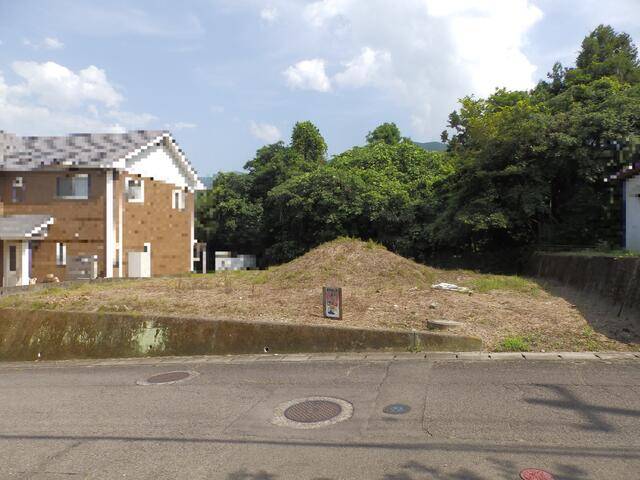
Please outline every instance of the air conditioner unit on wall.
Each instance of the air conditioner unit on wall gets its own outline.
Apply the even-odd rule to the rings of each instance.
[[[14,179],[13,186],[14,187],[23,187],[23,177],[17,177]]]

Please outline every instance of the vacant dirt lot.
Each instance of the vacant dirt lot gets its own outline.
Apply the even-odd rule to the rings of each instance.
[[[459,270],[440,270],[421,265],[392,253],[377,244],[348,239],[340,239],[321,246],[287,264],[264,271],[227,272],[205,275],[81,284],[70,288],[55,287],[42,291],[6,297],[0,300],[0,306],[28,308],[144,313],[315,324],[330,324],[338,322],[346,326],[404,329],[425,329],[427,319],[456,320],[465,323],[457,332],[481,337],[487,350],[640,350],[640,334],[629,325],[618,325],[614,316],[585,305],[575,304],[577,296],[567,289],[556,295],[548,292],[559,292],[557,285],[543,285],[521,277],[485,275]],[[322,315],[321,297],[322,287],[332,285],[343,287],[344,316],[342,321],[324,319]],[[430,286],[441,281],[472,288],[472,294],[435,290]]]

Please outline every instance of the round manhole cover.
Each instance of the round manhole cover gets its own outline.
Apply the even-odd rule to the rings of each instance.
[[[383,408],[383,413],[388,414],[394,414],[394,415],[407,413],[411,410],[410,406],[403,404],[391,404]]]
[[[353,405],[345,400],[329,397],[307,397],[282,403],[275,409],[272,423],[278,425],[301,429],[308,429],[328,426],[346,420],[352,416],[353,412]]]
[[[520,478],[523,480],[554,480],[554,476],[548,472],[538,469],[525,469],[520,472]]]
[[[292,405],[284,411],[284,416],[288,419],[297,422],[310,423],[326,421],[332,419],[341,413],[342,409],[340,405],[332,401],[322,400],[308,400]]]
[[[197,372],[189,371],[174,371],[170,372],[167,372],[154,375],[150,377],[145,380],[141,380],[137,382],[140,385],[157,385],[178,383],[196,375],[197,375]]]

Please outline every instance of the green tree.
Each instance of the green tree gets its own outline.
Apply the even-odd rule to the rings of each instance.
[[[578,77],[583,73],[589,80],[595,80],[604,77],[614,77],[621,82],[634,83],[640,81],[640,73],[637,50],[630,36],[625,33],[618,33],[610,26],[600,25],[583,40],[581,50],[576,61],[576,69],[572,72],[573,76]]]
[[[327,147],[326,143],[319,130],[312,122],[308,121],[298,122],[294,126],[291,138],[291,148],[301,156],[306,163],[324,163],[326,159]]]
[[[428,229],[437,247],[461,248],[478,251],[498,245],[505,246],[530,242],[536,238],[540,219],[546,214],[549,189],[547,178],[549,173],[541,159],[545,147],[544,140],[548,130],[548,118],[542,106],[532,101],[525,92],[498,91],[485,100],[468,97],[462,100],[460,112],[450,116],[450,126],[456,133],[449,142],[458,168],[455,173],[437,186],[438,216]]]
[[[603,181],[621,168],[622,162],[635,161],[632,139],[640,136],[640,69],[637,52],[629,36],[602,25],[584,39],[575,66],[567,68],[556,62],[547,78],[530,91],[497,90],[487,98],[465,97],[449,118],[448,130],[442,135],[448,144],[447,152],[427,152],[402,136],[395,123],[384,123],[368,134],[366,146],[352,148],[326,161],[327,145],[312,122],[299,122],[294,126],[290,146],[280,142],[262,147],[246,165],[247,174],[225,174],[217,177],[212,189],[198,198],[198,231],[222,248],[241,249],[264,254],[270,262],[286,261],[323,242],[344,234],[375,240],[404,255],[425,259],[435,250],[483,252],[508,247],[519,248],[538,243],[585,245],[603,241],[614,242],[619,234],[620,211],[618,187]]]
[[[247,162],[244,167],[248,172],[251,182],[249,193],[252,201],[262,201],[270,190],[292,176],[300,173],[304,170],[302,166],[301,156],[294,152],[282,142],[278,142],[260,148],[253,159]]]
[[[251,187],[251,178],[248,174],[231,172],[229,173],[219,173],[214,180],[211,188],[198,194],[196,204],[196,232],[197,238],[204,240],[218,250],[233,250],[247,252],[258,252],[262,247],[261,243],[263,210],[261,203],[256,203],[251,200],[249,194]]]
[[[428,228],[438,246],[447,245],[479,251],[510,245],[515,246],[541,242],[588,245],[601,241],[614,242],[619,232],[619,206],[611,189],[604,179],[620,168],[611,152],[640,130],[640,94],[637,53],[628,36],[602,26],[586,37],[575,68],[568,68],[556,63],[548,79],[529,92],[498,90],[486,99],[464,98],[459,109],[449,116],[449,126],[453,131],[448,147],[458,166],[457,173],[438,185],[438,219]]]
[[[398,128],[395,123],[384,123],[377,127],[372,131],[367,134],[366,139],[368,144],[372,144],[380,142],[385,143],[389,145],[394,145],[399,143],[401,139],[401,134]]]
[[[417,257],[416,244],[425,245],[415,224],[425,217],[422,205],[432,193],[432,184],[452,171],[447,155],[439,152],[428,152],[407,140],[391,145],[381,142],[348,150],[318,169],[292,178],[270,191],[265,206],[265,221],[269,229],[267,236],[274,240],[267,250],[270,260],[277,262],[288,260],[314,246],[342,235],[347,235],[367,239],[376,239],[394,250]]]

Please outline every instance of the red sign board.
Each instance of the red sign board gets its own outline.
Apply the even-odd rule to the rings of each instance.
[[[342,319],[342,295],[341,288],[337,287],[323,287],[323,304],[324,316],[327,318],[338,319]]]

